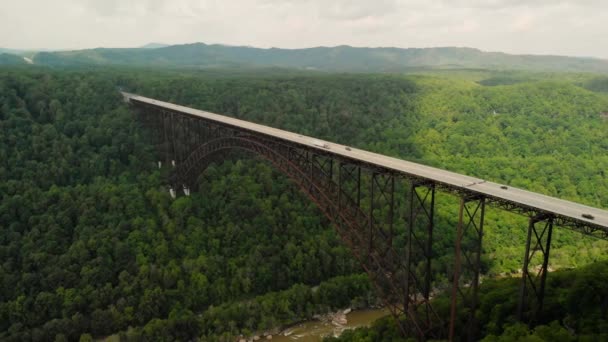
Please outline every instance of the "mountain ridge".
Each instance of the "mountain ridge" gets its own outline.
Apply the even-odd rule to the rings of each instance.
[[[519,55],[500,52],[490,52],[468,47],[399,48],[395,47],[356,47],[345,45],[329,47],[323,46],[293,49],[248,47],[197,42],[186,44],[163,46],[157,43],[148,44],[140,48],[100,48],[65,51],[43,51],[36,54],[33,59],[35,64],[52,66],[121,65],[128,66],[209,68],[226,67],[275,67],[325,71],[330,72],[402,72],[412,68],[474,68],[518,70],[586,72],[608,73],[608,60],[592,57],[574,57],[554,55]]]
[[[0,51],[0,65],[23,65],[28,63],[23,59],[23,57],[8,53],[4,53]]]

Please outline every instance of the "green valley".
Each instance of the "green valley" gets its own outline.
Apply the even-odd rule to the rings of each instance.
[[[56,69],[40,67],[0,69],[0,341],[83,341],[111,336],[125,340],[180,340],[233,341],[239,336],[283,327],[336,309],[377,306],[380,302],[366,275],[323,215],[287,178],[261,159],[236,153],[210,167],[198,180],[201,191],[171,200],[150,137],[121,98],[120,89],[458,172],[601,208],[608,208],[608,95],[605,77],[596,74],[517,71],[494,71],[483,69],[419,70],[405,74],[368,74],[324,73],[277,69],[187,69],[157,70],[124,66]],[[488,340],[537,340],[602,339],[606,335],[605,280],[608,243],[563,229],[556,229],[550,260],[548,316],[532,328],[516,324],[512,311],[523,254],[526,218],[489,208],[485,226],[481,306],[482,334]],[[449,285],[445,271],[451,267],[458,205],[453,195],[438,195],[432,283],[439,291]],[[138,54],[100,51],[85,57],[72,53],[39,55],[36,64],[62,65],[63,61],[84,58],[86,63],[106,65],[107,52],[127,64]],[[397,339],[389,318],[368,329],[345,333],[341,341],[391,341]],[[601,73],[599,61],[591,61]],[[283,61],[280,67],[295,66]]]

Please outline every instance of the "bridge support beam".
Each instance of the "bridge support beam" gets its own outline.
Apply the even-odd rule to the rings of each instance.
[[[455,242],[455,254],[453,284],[452,288],[449,336],[450,341],[455,341],[455,329],[458,322],[456,315],[459,296],[462,300],[462,305],[466,327],[461,334],[466,340],[471,341],[475,339],[478,329],[475,315],[478,303],[478,289],[481,266],[480,258],[482,251],[482,242],[485,211],[485,199],[481,197],[461,197],[460,202],[458,227]]]
[[[393,225],[395,208],[395,179],[394,175],[372,172],[370,184],[370,193],[369,232],[369,253],[376,252],[380,258],[386,258],[388,253],[392,248],[394,233],[394,229]]]
[[[362,180],[361,167],[359,166],[338,162],[338,186],[339,190],[337,195],[338,197],[337,201],[340,211],[345,210],[354,203],[356,208],[360,208],[361,198],[361,182]]]
[[[162,110],[158,117],[160,121],[160,125],[162,128],[162,146],[159,150],[159,157],[164,159],[163,161],[165,166],[171,166],[171,159],[169,151],[170,145],[168,131],[168,125],[167,123],[169,114],[166,111]]]
[[[433,332],[432,320],[437,317],[430,304],[430,298],[432,275],[431,269],[435,198],[435,185],[412,181],[408,190],[408,215],[406,237],[406,248],[405,265],[408,276],[405,287],[405,297],[416,306],[411,310],[420,316],[419,323],[426,337]],[[409,303],[405,302],[404,311],[408,313]],[[419,263],[423,263],[421,271],[416,273]],[[417,309],[422,306],[422,310]]]
[[[528,228],[524,258],[522,272],[522,276],[517,315],[519,320],[523,321],[527,320],[530,325],[535,320],[542,309],[544,298],[545,283],[547,274],[553,227],[553,217],[541,216],[530,217]],[[532,263],[540,263],[537,271],[531,271]]]

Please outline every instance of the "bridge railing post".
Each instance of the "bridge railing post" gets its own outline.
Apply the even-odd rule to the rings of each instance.
[[[481,259],[483,230],[485,211],[485,198],[481,197],[460,197],[458,228],[455,243],[455,253],[453,283],[451,295],[451,308],[450,313],[449,340],[454,341],[455,337],[457,320],[456,313],[458,306],[458,297],[462,299],[462,305],[466,310],[466,330],[463,332],[467,340],[471,341],[475,339],[477,334],[476,309],[477,309],[479,276],[481,269]]]
[[[532,324],[542,310],[544,300],[545,284],[548,271],[548,266],[551,243],[554,217],[536,216],[530,218],[528,227],[525,251],[523,263],[521,284],[518,305],[517,316],[520,321],[524,321],[527,319],[529,324]],[[542,260],[537,272],[530,272],[531,263],[540,261],[539,258]],[[533,311],[527,312],[528,308]]]

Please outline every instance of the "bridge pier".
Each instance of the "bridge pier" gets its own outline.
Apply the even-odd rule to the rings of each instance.
[[[404,290],[406,298],[415,297],[412,301],[415,305],[412,311],[417,312],[418,307],[422,307],[421,326],[425,328],[423,332],[425,338],[436,329],[432,328],[433,320],[438,318],[430,304],[430,298],[432,275],[431,269],[434,220],[435,204],[435,184],[411,181],[408,191],[408,217],[406,229],[406,249],[405,262],[407,278]],[[419,262],[425,263],[421,273],[415,273]],[[407,313],[410,305],[406,301],[404,309]]]
[[[478,197],[460,197],[459,216],[457,233],[455,241],[455,255],[453,283],[451,297],[450,325],[449,330],[449,340],[454,342],[455,336],[455,328],[458,322],[456,315],[458,303],[458,297],[461,297],[466,316],[465,320],[466,324],[466,329],[463,333],[468,341],[472,341],[476,338],[478,326],[475,315],[478,303],[478,292],[479,278],[481,267],[480,259],[482,251],[482,242],[485,211],[485,198],[476,196]],[[465,277],[470,281],[466,282]]]
[[[542,309],[544,298],[545,283],[548,270],[548,266],[552,235],[554,217],[543,215],[537,215],[529,219],[523,266],[517,314],[518,319],[523,322],[527,320],[530,325],[538,316]],[[539,257],[542,262],[536,274],[530,272],[530,265],[534,260],[538,261]],[[540,251],[540,255],[535,253]],[[527,312],[528,309],[533,311]]]

